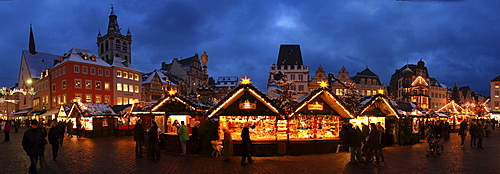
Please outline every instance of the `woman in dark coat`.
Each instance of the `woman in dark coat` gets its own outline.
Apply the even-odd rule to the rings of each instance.
[[[380,134],[375,124],[376,123],[370,123],[370,132],[368,137],[367,144],[369,148],[369,154],[366,160],[367,161],[369,161],[374,155],[376,160],[375,162],[375,166],[379,166],[380,160],[380,156],[378,152],[379,147],[380,143]]]
[[[242,141],[241,139],[242,149],[242,156],[241,165],[243,165],[247,164],[246,161],[251,164],[252,163],[255,161],[253,160],[250,152],[251,150],[250,148],[252,143],[250,138],[249,129],[251,126],[252,125],[248,122],[244,124],[241,135]]]
[[[57,127],[57,122],[53,121],[55,122],[52,122],[52,128],[49,130],[48,137],[49,142],[52,146],[53,160],[56,161],[57,155],[59,149],[60,141],[59,143],[61,136],[61,131],[59,127]]]

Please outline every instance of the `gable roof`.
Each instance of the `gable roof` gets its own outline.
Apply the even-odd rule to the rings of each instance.
[[[151,111],[152,112],[175,112],[194,111],[203,111],[204,107],[200,105],[193,102],[187,99],[182,96],[175,94],[174,95],[170,95],[164,98],[159,100],[157,103],[152,106]]]
[[[71,61],[72,62],[76,62],[90,64],[106,67],[111,67],[111,65],[110,65],[100,58],[95,54],[92,52],[88,50],[77,48],[73,48],[62,56],[65,59],[53,66],[55,67],[60,65],[65,62]],[[93,61],[91,57],[95,57]],[[85,59],[85,56],[87,56],[87,59]]]
[[[355,82],[356,84],[360,84],[361,79],[375,79],[376,81],[376,85],[381,85],[381,83],[378,75],[377,75],[367,68],[361,72],[358,72],[355,76],[351,77],[351,80]]]
[[[368,99],[368,102],[365,102],[357,116],[369,115],[382,116],[394,116],[399,117],[399,113],[396,110],[387,96],[379,94],[377,94],[364,99]]]
[[[321,101],[325,103],[329,109],[330,108],[333,112],[334,111],[344,118],[354,118],[352,111],[347,108],[345,103],[337,96],[327,88],[318,88],[313,91],[306,97],[301,100],[297,106],[290,115],[291,116],[301,112],[304,112],[303,108],[307,105],[311,104],[316,104],[315,102]],[[322,112],[320,111],[308,111],[311,112]],[[324,106],[323,104],[323,108],[325,108]],[[322,111],[324,110],[326,109],[322,109]],[[322,103],[317,103],[320,104]]]
[[[496,77],[492,80],[490,81],[492,82],[496,81],[500,81],[500,75]]]
[[[251,84],[241,84],[227,94],[222,100],[210,110],[208,112],[208,119],[216,115],[229,115],[233,114],[254,116],[263,115],[275,115],[277,116],[283,113],[281,109],[274,105],[274,104],[267,96],[254,86]],[[240,109],[236,107],[240,104],[236,102],[241,99],[247,100],[252,103],[255,103],[256,109],[246,110]]]
[[[131,64],[128,63],[127,60],[124,59],[119,57],[114,57],[113,60],[113,64],[112,62],[111,66],[116,67],[117,67],[133,71],[140,72],[140,71]]]
[[[68,115],[74,115],[75,112],[80,115],[85,116],[115,116],[119,115],[115,113],[109,104],[105,103],[85,103],[77,102],[79,103],[74,103],[71,107],[70,111],[69,111]],[[88,113],[89,114],[84,114],[84,113]]]
[[[28,51],[23,49],[22,53],[24,57],[30,72],[31,78],[40,78],[40,72],[44,71],[48,68],[49,69],[53,67],[54,65],[54,61],[60,59],[60,56],[46,53],[38,52],[36,54],[32,54]]]

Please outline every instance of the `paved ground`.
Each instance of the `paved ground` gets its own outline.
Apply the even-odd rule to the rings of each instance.
[[[349,154],[345,152],[341,153],[312,155],[265,157],[255,157],[256,163],[243,166],[239,164],[240,157],[234,156],[229,163],[217,158],[200,155],[177,156],[163,152],[161,161],[151,160],[146,158],[136,159],[134,155],[135,144],[132,137],[111,137],[90,139],[82,138],[66,138],[60,151],[58,161],[51,161],[51,148],[47,145],[46,152],[46,160],[41,162],[38,168],[40,173],[105,173],[109,174],[114,173],[500,173],[500,132],[497,128],[490,137],[484,139],[484,149],[471,148],[470,146],[460,147],[458,134],[454,133],[449,141],[444,142],[446,150],[438,157],[426,158],[427,143],[420,143],[413,145],[388,147],[384,149],[385,160],[379,168],[372,165],[364,167],[348,163]],[[11,132],[11,142],[0,142],[0,173],[28,173],[29,159],[25,154],[21,146],[22,133],[27,129],[23,129],[18,133]],[[5,137],[2,133],[0,140]]]

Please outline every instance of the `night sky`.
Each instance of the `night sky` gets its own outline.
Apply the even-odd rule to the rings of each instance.
[[[421,59],[425,62],[431,76],[450,88],[456,82],[458,86],[470,86],[472,90],[489,97],[489,82],[500,74],[500,12],[500,0],[442,0],[418,0],[400,1],[394,0],[302,1],[298,0],[276,1],[238,1],[227,0],[201,1],[181,0],[177,1],[153,0],[102,1],[94,0],[0,0],[0,50],[2,63],[0,67],[0,86],[13,86],[17,81],[22,50],[28,50],[29,32],[30,23],[32,24],[36,43],[36,51],[61,55],[75,47],[90,50],[97,54],[96,37],[99,30],[105,35],[112,2],[123,34],[130,28],[133,37],[132,50],[132,64],[145,74],[161,67],[161,62],[170,63],[173,58],[186,58],[206,51],[209,56],[208,72],[211,77],[226,76],[248,76],[258,88],[265,92],[270,66],[277,61],[280,44],[300,44],[304,63],[309,66],[311,71],[310,76],[314,76],[316,69],[321,65],[327,73],[332,71],[335,75],[344,65],[351,76],[368,68],[378,75],[384,84],[388,85],[392,74],[407,63],[414,64]]]

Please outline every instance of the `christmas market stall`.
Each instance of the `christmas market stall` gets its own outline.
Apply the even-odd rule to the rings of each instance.
[[[289,116],[288,121],[288,135],[287,154],[302,154],[325,153],[332,153],[337,151],[337,146],[340,142],[339,135],[342,124],[347,123],[349,120],[355,118],[351,110],[346,107],[346,104],[329,89],[325,86],[315,90],[300,100],[297,106]]]
[[[118,119],[118,129],[116,130],[116,134],[117,136],[124,135],[133,135],[133,129],[136,123],[139,118],[131,113],[133,108],[133,104],[129,104],[127,105],[116,105],[112,107],[113,111],[119,115],[117,119]]]
[[[421,140],[425,139],[425,130],[428,123],[430,122],[431,118],[427,117],[429,116],[420,110],[422,109],[415,103],[411,102],[397,101],[392,101],[393,105],[399,114],[400,116],[397,124],[396,125],[394,140],[398,145],[413,144],[417,143]]]
[[[466,111],[467,110],[463,108],[459,105],[453,100],[452,101],[439,109],[437,112],[431,112],[431,116],[444,122],[448,122],[449,125],[452,131],[457,131],[459,128],[460,123],[463,121],[467,121],[467,120],[469,116]],[[472,116],[475,114],[471,114]]]
[[[74,135],[78,134],[84,137],[91,138],[97,137],[114,136],[118,125],[118,121],[117,119],[118,115],[113,110],[107,103],[86,103],[76,102],[71,105],[71,108],[68,114],[68,120],[72,122],[73,124],[72,130]]]
[[[371,122],[376,124],[379,123],[385,130],[388,144],[394,144],[394,136],[398,132],[397,127],[399,115],[395,108],[389,99],[389,98],[382,94],[376,94],[378,95],[366,96],[360,100],[361,108],[357,115],[355,119],[351,119],[349,122],[355,126],[359,126],[361,129],[361,122],[368,126]]]
[[[156,122],[161,130],[162,134],[160,135],[161,141],[160,145],[166,149],[164,150],[170,151],[181,152],[180,140],[176,133],[182,121],[188,126],[189,135],[192,136],[192,129],[198,120],[202,125],[205,120],[204,115],[206,108],[180,95],[178,95],[176,90],[170,90],[165,98],[161,99],[155,104],[151,108],[149,112],[131,112],[138,116],[145,117],[143,125],[149,126],[153,120]],[[191,138],[187,143],[188,151],[194,151],[192,143],[199,143],[198,140]]]
[[[233,142],[234,155],[241,155],[241,133],[244,124],[249,123],[255,126],[250,131],[250,135],[252,142],[252,146],[251,151],[252,155],[269,155],[286,154],[286,148],[287,136],[286,128],[287,120],[280,114],[282,113],[279,108],[275,106],[267,96],[250,83],[250,79],[244,78],[237,87],[227,94],[225,98],[223,99],[208,112],[208,117],[209,119],[218,121],[219,129],[219,136],[220,140],[224,140],[223,129],[230,129]]]

